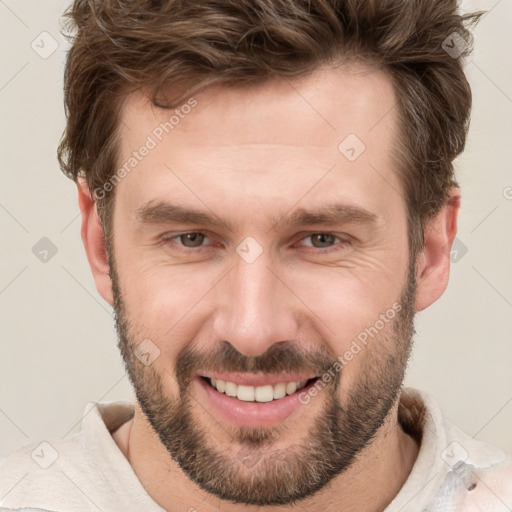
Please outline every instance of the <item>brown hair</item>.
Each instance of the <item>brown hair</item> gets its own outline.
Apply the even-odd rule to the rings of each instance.
[[[65,99],[67,125],[58,150],[59,161],[64,173],[75,181],[81,176],[85,178],[91,192],[102,187],[118,167],[117,132],[120,111],[126,95],[137,90],[147,91],[156,105],[175,106],[187,96],[210,84],[240,85],[261,82],[276,76],[297,77],[311,73],[321,64],[342,62],[346,59],[362,60],[387,71],[393,82],[398,98],[400,140],[396,140],[398,168],[406,193],[411,257],[415,257],[423,247],[425,223],[436,214],[447,199],[449,188],[455,184],[452,160],[464,150],[471,105],[471,92],[459,56],[469,55],[471,45],[470,23],[476,23],[481,13],[458,15],[457,0],[85,0],[76,0],[65,15],[73,35],[65,72]],[[112,207],[114,194],[110,192],[97,200],[98,211],[108,240],[111,228]],[[178,95],[171,99],[162,93],[171,89]]]

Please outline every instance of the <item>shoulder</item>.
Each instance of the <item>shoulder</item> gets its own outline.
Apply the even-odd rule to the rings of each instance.
[[[47,510],[47,497],[59,489],[65,489],[71,491],[70,487],[71,483],[67,476],[67,461],[73,456],[79,465],[84,462],[84,455],[79,448],[80,442],[77,434],[65,440],[61,441],[54,440],[32,443],[25,446],[0,461],[0,510]]]
[[[510,455],[506,461],[488,468],[474,468],[471,473],[473,477],[474,487],[471,493],[466,494],[464,504],[469,511],[486,510],[486,508],[497,512],[502,510],[507,511],[512,510],[512,459]],[[492,508],[489,507],[492,503]]]
[[[406,387],[401,398],[400,420],[405,430],[420,441],[420,453],[408,480],[390,511],[409,510],[413,512],[474,512],[478,511],[499,512],[510,512],[512,508],[512,456],[495,445],[475,439],[467,434],[445,417],[435,400],[424,392]]]
[[[105,477],[104,472],[112,467],[122,467],[123,457],[111,435],[133,412],[132,404],[128,400],[102,403],[91,402],[86,406],[83,418],[81,431],[59,440],[50,440],[28,444],[0,461],[0,511],[9,510],[62,510],[68,512],[98,510],[92,505],[97,496],[108,496],[112,494],[111,482]]]
[[[492,512],[510,512],[512,508],[512,455],[491,444],[474,439],[449,422],[445,420],[448,445],[442,454],[443,462],[449,466],[449,470],[435,496],[425,512],[436,512],[451,510],[465,512],[487,511]]]
[[[512,508],[512,461],[509,456],[505,461],[492,467],[478,468],[466,463],[460,463],[447,474],[441,486],[425,512],[444,512],[448,511],[469,512],[479,512],[483,511],[496,512],[510,512]]]

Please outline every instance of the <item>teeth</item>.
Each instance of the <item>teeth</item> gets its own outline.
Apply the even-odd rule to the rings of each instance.
[[[274,398],[273,394],[274,390],[272,385],[268,385],[264,386],[260,386],[255,388],[254,396],[256,401],[261,402],[269,402],[273,400]]]
[[[282,398],[287,395],[286,394],[286,384],[282,383],[278,383],[280,384],[276,384],[273,388],[273,398],[276,399]]]
[[[213,384],[219,392],[224,392],[226,387],[226,383],[225,381],[218,380]],[[212,384],[214,380],[212,378]]]
[[[225,393],[227,396],[236,397],[237,395],[237,385],[231,382],[225,382]],[[217,379],[216,384],[220,382],[222,382],[218,380]],[[219,387],[217,389],[220,391]]]
[[[275,399],[279,399],[292,394],[306,385],[306,380],[296,382],[280,383],[273,386],[271,385],[258,386],[236,385],[235,383],[223,381],[219,379],[210,379],[210,384],[220,392],[224,393],[228,396],[235,397],[242,401],[255,402],[269,402]]]
[[[246,401],[254,401],[255,397],[255,388],[251,386],[239,385],[237,387],[237,393],[236,395],[239,400]]]
[[[289,394],[293,394],[297,389],[297,383],[295,382],[290,382],[286,384],[286,392],[289,396]]]

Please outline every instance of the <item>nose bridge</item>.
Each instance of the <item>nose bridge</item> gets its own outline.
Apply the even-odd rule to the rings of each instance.
[[[293,340],[298,328],[296,321],[293,305],[290,300],[290,293],[279,279],[275,276],[275,271],[272,267],[269,255],[263,253],[253,261],[247,260],[238,255],[234,256],[232,269],[227,276],[219,290],[218,305],[215,324],[217,339],[227,341],[234,346],[237,350],[246,355],[260,355],[274,343]]]

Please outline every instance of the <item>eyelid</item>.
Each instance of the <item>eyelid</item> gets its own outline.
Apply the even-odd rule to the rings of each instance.
[[[333,233],[318,231],[320,232],[309,233],[301,237],[299,241],[300,242],[309,238],[310,238],[315,235],[321,235],[334,236],[332,237],[339,239],[337,240],[341,240],[341,237]]]
[[[350,245],[352,242],[352,238],[347,235],[339,234],[334,233],[326,231],[316,231],[314,232],[309,232],[301,235],[301,238],[293,245],[297,245],[308,248],[305,250],[312,250],[318,253],[328,253],[328,252],[340,250],[340,246]],[[332,236],[339,241],[334,245],[330,247],[324,248],[318,248],[311,245],[303,245],[299,243],[314,235],[327,235]]]
[[[301,233],[299,240],[292,245],[305,247],[319,253],[326,253],[340,249],[339,245],[348,245],[352,242],[352,238],[348,235],[342,236],[345,234],[338,234],[326,231],[316,231],[310,232]],[[212,237],[207,234],[204,230],[200,231],[186,231],[175,233],[168,233],[161,236],[161,239],[163,243],[170,241],[174,242],[181,249],[187,251],[197,251],[206,248],[210,244],[202,245],[195,247],[187,247],[180,243],[175,241],[175,240],[184,235],[191,234],[199,234],[204,235],[205,239],[212,241]],[[314,235],[327,235],[332,236],[339,241],[333,246],[325,248],[318,248],[311,245],[303,245],[299,243]]]
[[[187,231],[175,233],[169,233],[163,234],[160,238],[163,244],[164,243],[171,241],[171,242],[176,243],[176,245],[184,250],[198,250],[207,246],[205,245],[201,245],[197,247],[193,248],[191,247],[187,247],[180,243],[175,240],[184,235],[191,234],[199,234],[204,235],[205,239],[211,240],[211,238],[208,234],[203,231],[197,231]]]

